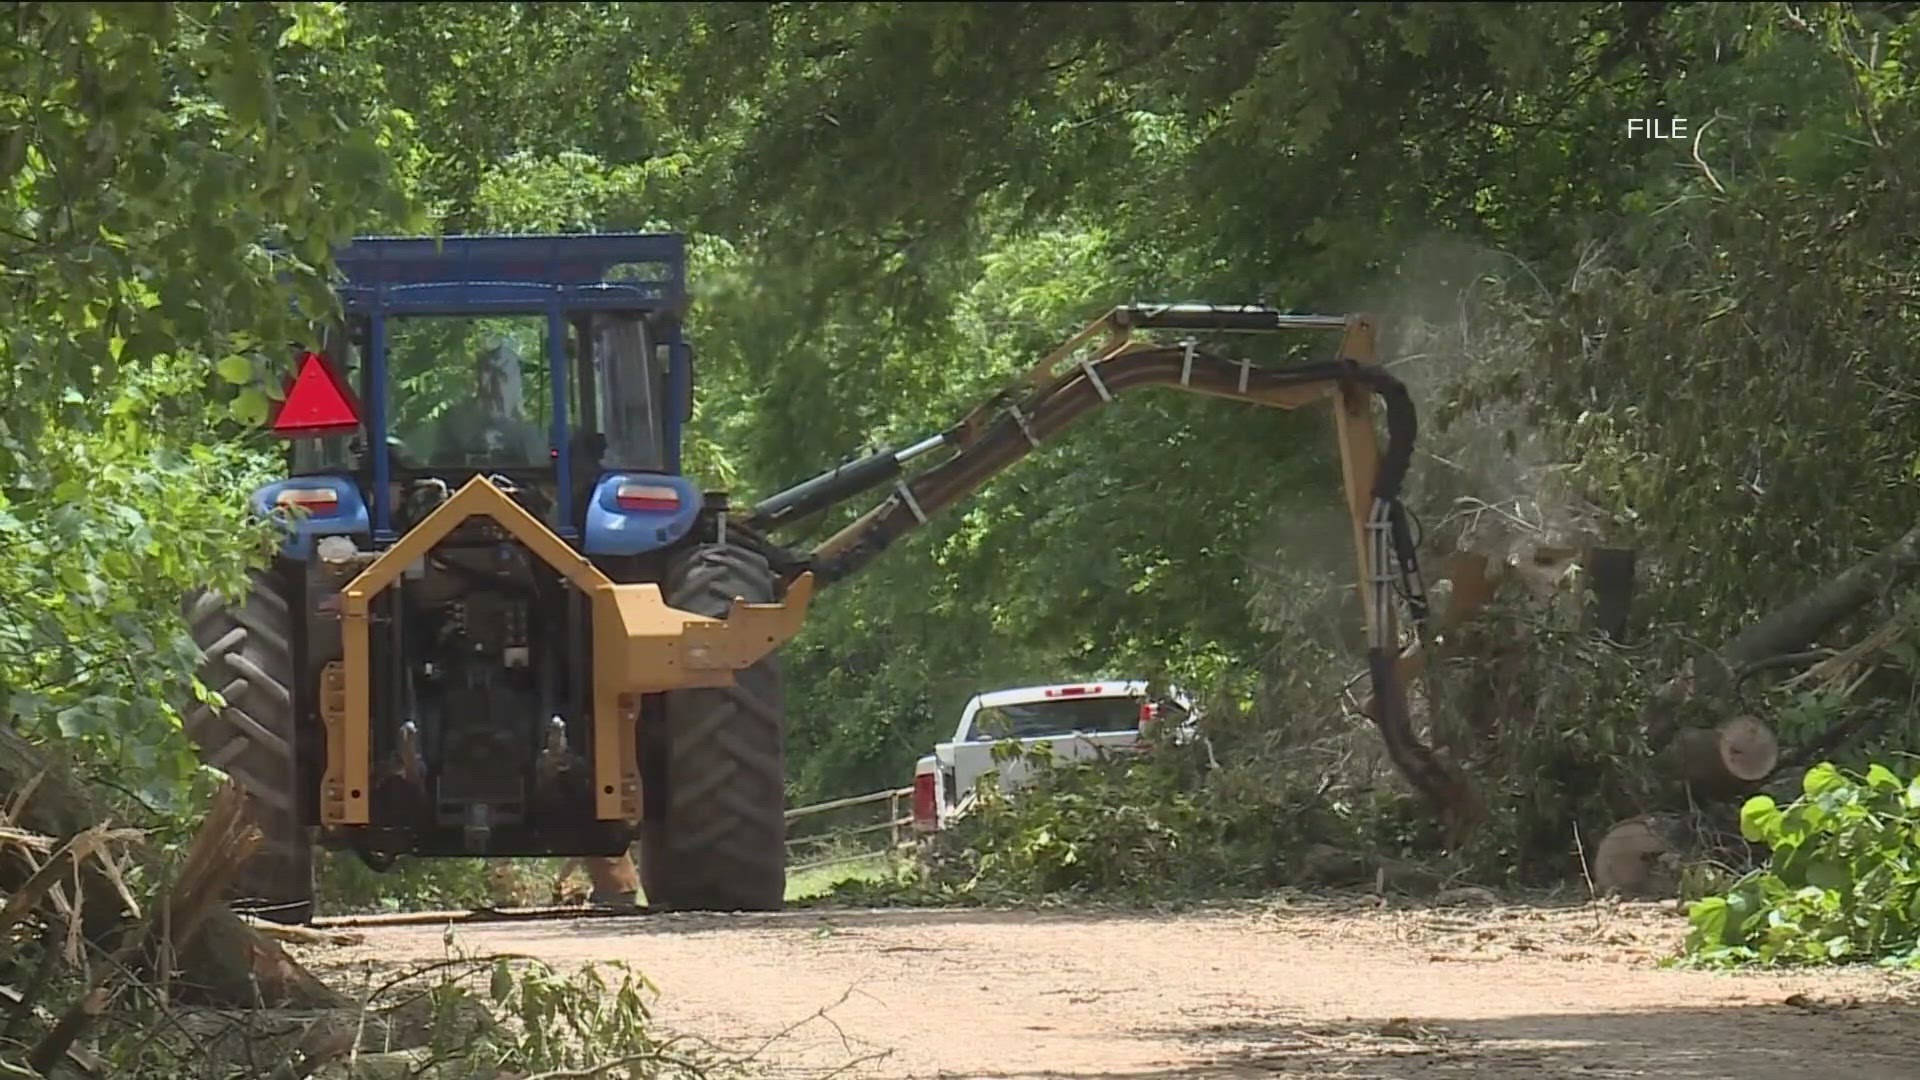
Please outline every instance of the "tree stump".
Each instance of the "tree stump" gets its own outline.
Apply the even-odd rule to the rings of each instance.
[[[1589,856],[1589,871],[1595,890],[1602,896],[1620,896],[1628,898],[1649,898],[1675,895],[1679,885],[1679,854],[1682,846],[1676,842],[1677,821],[1664,815],[1643,815],[1615,824]]]
[[[581,860],[592,883],[592,899],[599,903],[634,903],[640,884],[637,867],[629,854],[614,857],[588,857]]]

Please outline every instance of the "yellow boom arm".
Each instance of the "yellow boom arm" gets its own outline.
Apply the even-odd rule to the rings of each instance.
[[[1478,814],[1478,803],[1467,783],[1416,736],[1407,717],[1406,682],[1420,669],[1427,606],[1407,519],[1397,497],[1411,459],[1416,420],[1406,388],[1377,362],[1374,323],[1368,316],[1289,315],[1268,309],[1172,305],[1116,307],[1039,362],[1016,387],[995,397],[932,442],[956,449],[947,459],[897,484],[892,496],[820,544],[800,563],[829,583],[856,570],[896,539],[963,498],[1080,417],[1132,389],[1161,386],[1289,411],[1326,400],[1335,409],[1347,507],[1352,520],[1360,588],[1369,630],[1368,664],[1374,692],[1370,713],[1397,768],[1437,806],[1450,827],[1464,830]],[[1280,369],[1226,359],[1200,349],[1193,340],[1167,346],[1140,339],[1138,331],[1155,329],[1205,332],[1340,331],[1339,351],[1333,361]],[[1392,598],[1396,591],[1406,600],[1418,634],[1412,648],[1400,651]],[[1383,404],[1389,433],[1384,452],[1376,439],[1373,402],[1377,397]]]

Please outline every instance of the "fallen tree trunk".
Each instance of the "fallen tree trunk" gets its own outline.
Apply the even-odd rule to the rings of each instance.
[[[1737,867],[1750,864],[1754,851],[1740,836],[1737,812],[1723,806],[1683,814],[1655,813],[1628,818],[1614,825],[1597,844],[1584,847],[1589,880],[1597,895],[1645,899],[1677,896],[1683,874],[1689,866]]]
[[[277,943],[259,934],[223,905],[207,911],[187,947],[173,958],[172,985],[180,996],[242,1007],[343,1008],[349,1002],[294,961]],[[68,771],[8,726],[0,726],[0,806],[31,789],[18,810],[18,826],[65,841],[98,823],[107,815],[88,790]],[[81,931],[89,940],[112,955],[124,944],[125,935],[139,925],[116,881],[99,859],[89,859],[79,864]],[[0,858],[0,886],[12,893],[31,876],[31,868],[19,858]],[[137,858],[150,865],[158,863],[157,856],[136,842],[132,848]],[[142,962],[153,965],[159,958],[147,955]]]
[[[230,784],[220,791],[166,895],[156,898],[142,934],[122,944],[107,964],[96,967],[86,987],[36,1045],[26,1059],[30,1069],[50,1074],[112,1007],[117,997],[148,973],[172,971],[168,959],[176,949],[189,949],[211,911],[222,910],[220,902],[239,867],[259,844],[260,831],[247,820],[243,794]],[[112,853],[101,849],[96,856],[103,867],[112,867]],[[77,873],[83,864],[76,861],[73,866]],[[95,834],[99,826],[79,836]]]
[[[1721,799],[1749,793],[1770,776],[1779,761],[1779,743],[1769,726],[1751,717],[1739,717],[1715,727],[1687,728],[1677,732],[1672,744],[1672,759],[1679,777],[1702,799]]]
[[[1683,673],[1659,688],[1643,709],[1639,721],[1650,749],[1663,750],[1681,729],[1681,707],[1695,698],[1719,696],[1731,691],[1741,670],[1785,654],[1798,652],[1887,589],[1899,585],[1920,571],[1920,525],[1916,525],[1892,544],[1763,617],[1714,653],[1694,658]]]

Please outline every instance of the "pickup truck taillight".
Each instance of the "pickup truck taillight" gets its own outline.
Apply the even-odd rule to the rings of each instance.
[[[938,827],[936,776],[933,772],[917,773],[914,779],[912,798],[912,816],[913,828],[917,831],[935,831]]]

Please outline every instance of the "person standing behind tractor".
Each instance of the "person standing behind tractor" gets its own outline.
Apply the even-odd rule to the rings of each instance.
[[[526,416],[522,390],[522,363],[520,354],[508,340],[496,339],[483,348],[476,358],[476,394],[450,410],[436,423],[426,460],[434,464],[499,468],[544,464],[548,453],[545,436]]]

